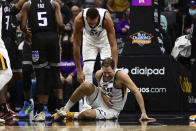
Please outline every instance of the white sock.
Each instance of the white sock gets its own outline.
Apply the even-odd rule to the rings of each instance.
[[[71,108],[75,103],[74,103],[69,100],[66,104],[65,107],[65,108],[67,111],[68,112],[69,112]]]
[[[74,114],[74,119],[78,119],[79,114],[80,113],[76,112]]]

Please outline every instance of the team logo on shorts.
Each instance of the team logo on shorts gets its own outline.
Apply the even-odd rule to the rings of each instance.
[[[32,60],[33,62],[37,62],[39,59],[39,52],[37,51],[32,51]]]

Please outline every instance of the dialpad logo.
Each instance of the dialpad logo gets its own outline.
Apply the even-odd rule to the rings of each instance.
[[[146,44],[148,44],[152,43],[152,39],[154,36],[143,31],[139,31],[141,32],[138,32],[134,34],[129,36],[132,40],[132,44],[136,43],[137,44],[142,47],[143,46]]]
[[[154,68],[154,69],[146,67],[142,68],[138,67],[135,67],[131,69],[131,74],[134,75],[143,75],[147,76],[154,75],[165,75],[165,67],[159,68]]]

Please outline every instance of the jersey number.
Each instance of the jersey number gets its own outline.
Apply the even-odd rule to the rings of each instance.
[[[46,12],[37,12],[38,19],[39,23],[38,22],[39,26],[47,26],[48,24],[47,17],[42,16],[46,14]]]
[[[8,30],[9,26],[9,21],[10,17],[9,16],[5,16],[6,20],[6,30]]]

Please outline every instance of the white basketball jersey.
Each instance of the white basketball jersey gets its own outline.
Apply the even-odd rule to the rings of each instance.
[[[123,111],[123,108],[125,104],[127,97],[128,89],[126,88],[116,88],[114,87],[114,83],[116,76],[116,75],[119,70],[116,70],[114,75],[112,79],[106,82],[103,81],[103,73],[102,73],[100,81],[100,84],[106,95],[107,97],[108,95],[109,99],[110,97],[113,103],[114,104],[112,108],[120,112],[122,109]]]
[[[105,16],[107,10],[106,9],[98,8],[97,9],[99,13],[99,20],[97,24],[94,28],[91,28],[88,23],[86,17],[86,15],[88,8],[87,8],[83,10],[82,15],[84,23],[83,35],[84,39],[92,44],[96,43],[97,44],[105,43],[109,43],[108,41],[107,34],[106,30],[103,27],[103,23]]]

